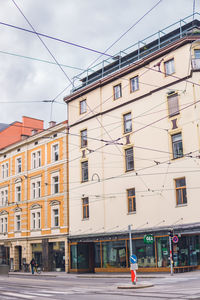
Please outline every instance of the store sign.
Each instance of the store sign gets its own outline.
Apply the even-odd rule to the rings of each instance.
[[[144,243],[147,244],[153,244],[154,241],[154,237],[151,235],[144,235]]]

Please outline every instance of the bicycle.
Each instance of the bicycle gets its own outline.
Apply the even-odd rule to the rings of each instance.
[[[41,266],[40,268],[38,264],[37,263],[34,267],[35,271],[37,274],[41,274]]]

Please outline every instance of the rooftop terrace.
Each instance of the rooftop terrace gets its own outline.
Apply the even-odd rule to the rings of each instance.
[[[73,82],[74,86],[71,92],[72,93],[85,87],[117,71],[134,63],[139,61],[145,57],[162,48],[186,36],[196,35],[200,33],[200,22],[199,20],[200,14],[195,13],[161,30],[156,33],[149,36],[141,41],[139,41],[131,46],[120,52],[110,58],[106,59],[89,69],[81,73],[73,78]],[[80,81],[82,82],[80,85]]]

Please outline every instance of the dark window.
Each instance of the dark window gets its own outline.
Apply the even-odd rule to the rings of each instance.
[[[168,101],[168,107],[169,117],[171,117],[177,114],[179,114],[179,109],[178,96],[177,94],[174,94],[170,95],[167,97]]]
[[[124,133],[127,133],[132,131],[132,120],[131,113],[128,113],[123,116],[124,126]]]
[[[84,182],[88,181],[88,161],[85,161],[81,163],[82,175],[82,182]]]
[[[187,202],[186,186],[186,182],[184,176],[183,178],[175,179],[176,191],[176,203],[177,205],[186,204]]]
[[[135,188],[131,188],[133,189],[129,189],[127,190],[128,202],[128,212],[135,212],[136,210],[136,205],[135,192]]]
[[[125,150],[125,157],[126,167],[126,171],[129,171],[134,169],[134,165],[133,152],[133,147],[126,149]]]
[[[182,135],[181,133],[177,133],[179,134],[172,135],[172,144],[173,158],[176,159],[182,157],[183,157],[183,150],[182,139]]]
[[[83,198],[82,197],[82,201],[83,215],[83,219],[89,218],[89,198],[87,197]]]
[[[83,130],[81,132],[81,148],[87,147],[87,129]]]
[[[200,49],[195,49],[194,52],[195,59],[200,59]]]
[[[133,92],[139,89],[139,80],[138,76],[136,76],[130,79],[131,91],[132,92]]]
[[[114,86],[114,100],[118,99],[118,98],[122,97],[122,95],[121,84],[117,84],[119,85]]]

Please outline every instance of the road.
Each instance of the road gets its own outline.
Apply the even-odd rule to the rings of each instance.
[[[16,275],[8,277],[0,277],[0,300],[8,299],[12,300],[17,299],[23,300],[24,299],[42,300],[46,299],[55,300],[64,300],[62,299],[73,300],[77,299],[84,300],[97,300],[101,299],[106,300],[116,300],[120,299],[124,300],[133,299],[144,300],[175,299],[200,299],[200,271],[193,272],[180,274],[175,274],[174,276],[164,275],[156,275],[156,278],[142,278],[138,279],[138,282],[150,282],[154,284],[154,287],[134,290],[121,290],[116,287],[120,285],[125,285],[130,282],[128,278],[81,278],[73,274],[60,274],[54,277],[52,276],[41,276],[37,275],[31,276]]]

